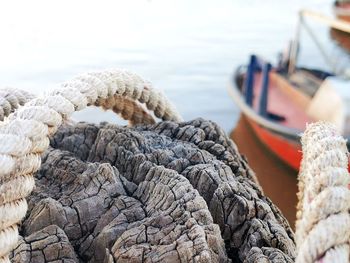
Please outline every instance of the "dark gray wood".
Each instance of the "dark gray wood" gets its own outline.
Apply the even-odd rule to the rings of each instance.
[[[43,156],[43,164],[36,176],[36,189],[28,200],[29,211],[21,229],[22,240],[12,255],[13,262],[229,262],[293,262],[295,255],[295,247],[292,230],[278,209],[262,192],[254,174],[234,144],[215,123],[201,119],[183,123],[163,122],[154,125],[129,128],[103,123],[99,126],[83,123],[62,126],[51,141],[51,147]],[[35,240],[40,240],[40,245],[34,246]]]

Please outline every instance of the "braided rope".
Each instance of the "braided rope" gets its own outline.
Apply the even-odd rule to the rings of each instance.
[[[0,121],[3,121],[5,117],[6,117],[11,113],[21,106],[23,106],[25,103],[34,98],[34,95],[31,94],[25,91],[16,89],[4,88],[5,89],[0,89]]]
[[[154,118],[149,114],[145,110],[140,103],[125,97],[118,95],[113,96],[106,99],[101,99],[96,102],[94,106],[99,106],[106,110],[110,109],[114,112],[119,115],[124,119],[129,120],[130,125],[145,124],[154,124],[155,122]]]
[[[153,89],[150,84],[134,74],[120,70],[113,70],[91,73],[79,76],[63,85],[58,89],[51,92],[44,97],[35,98],[25,105],[19,108],[6,119],[0,126],[0,164],[2,168],[0,172],[0,263],[9,262],[7,256],[17,243],[18,235],[17,225],[25,215],[27,208],[25,197],[30,194],[35,184],[33,175],[40,167],[40,154],[46,150],[49,144],[48,136],[56,132],[63,120],[67,118],[75,111],[83,109],[89,105],[97,105],[107,108],[111,108],[134,123],[146,122],[151,123],[155,120],[142,108],[140,103],[144,103],[147,109],[154,112],[155,116],[164,120],[180,121],[181,117],[162,93]],[[4,116],[14,110],[6,110]],[[23,105],[22,100],[18,104]]]
[[[316,262],[349,262],[350,250],[350,191],[348,187],[350,180],[349,174],[347,169],[348,165],[348,154],[345,140],[340,136],[332,125],[322,122],[308,125],[306,130],[302,137],[303,158],[299,176],[299,191],[298,196],[299,200],[296,227],[296,241],[298,248],[298,255],[296,261],[301,263]]]

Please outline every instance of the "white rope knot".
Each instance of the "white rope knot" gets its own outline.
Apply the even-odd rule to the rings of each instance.
[[[4,120],[0,125],[0,216],[0,263],[9,261],[7,256],[17,243],[18,235],[17,225],[26,214],[27,206],[25,199],[31,192],[35,185],[33,175],[40,167],[40,155],[49,145],[49,136],[54,134],[63,121],[70,117],[74,111],[82,110],[89,105],[101,106],[105,109],[111,109],[133,124],[144,123],[155,123],[151,111],[157,117],[164,120],[181,121],[182,119],[173,106],[163,94],[151,88],[151,84],[135,74],[122,70],[110,70],[83,74],[64,84],[60,88],[34,99],[33,95],[23,91],[11,90],[0,90],[0,121]]]
[[[350,254],[350,191],[348,187],[350,180],[349,174],[347,169],[348,165],[348,154],[345,140],[341,137],[333,126],[323,122],[308,125],[306,130],[302,137],[303,158],[301,168],[299,175],[299,200],[296,227],[296,241],[298,248],[298,255],[296,261],[301,263],[316,262],[349,262]]]

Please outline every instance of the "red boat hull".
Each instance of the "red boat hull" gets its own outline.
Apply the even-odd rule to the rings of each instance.
[[[297,71],[291,76],[292,82],[274,69],[270,71],[261,71],[255,70],[253,74],[251,70],[255,65],[254,56],[252,56],[252,61],[249,65],[247,74],[238,72],[236,76],[236,84],[238,88],[232,95],[237,102],[252,129],[260,141],[276,156],[283,162],[295,170],[299,170],[302,157],[302,152],[299,134],[304,130],[307,123],[312,123],[314,120],[307,114],[307,110],[310,104],[312,96],[322,83],[321,79],[314,75],[314,72],[303,69]],[[245,91],[242,83],[248,83]],[[268,68],[265,63],[264,69]]]
[[[250,125],[253,129],[256,135],[263,144],[274,154],[285,163],[294,169],[299,171],[300,164],[302,157],[301,147],[300,143],[293,142],[285,138],[266,129],[248,118],[247,119]]]

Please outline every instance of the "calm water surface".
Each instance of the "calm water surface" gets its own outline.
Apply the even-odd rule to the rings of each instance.
[[[301,8],[308,8],[331,14],[331,0],[295,0],[291,1],[271,0],[228,0],[214,1],[204,0],[104,1],[76,1],[30,1],[25,2],[13,1],[0,4],[0,85],[15,87],[38,93],[49,90],[60,83],[86,71],[110,68],[123,68],[131,70],[150,80],[157,88],[162,89],[178,108],[185,120],[200,117],[214,120],[228,132],[233,128],[239,114],[238,110],[227,94],[226,88],[232,73],[236,66],[246,62],[250,53],[257,53],[274,61],[277,53],[284,48],[293,35],[297,19],[297,11]],[[115,121],[118,119],[111,113],[102,113],[95,110],[85,111],[76,115],[77,119],[97,122],[101,120]],[[301,54],[304,63],[324,63],[311,42],[306,40],[304,44],[308,51]],[[324,39],[328,38],[328,30],[324,28],[317,31]],[[340,53],[335,49],[331,48],[331,52]]]

